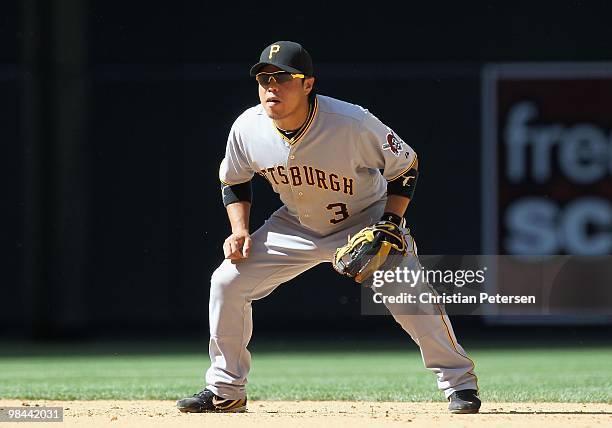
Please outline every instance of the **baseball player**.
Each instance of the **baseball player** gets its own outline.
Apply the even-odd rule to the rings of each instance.
[[[298,43],[280,40],[266,47],[250,72],[259,85],[259,104],[248,109],[237,118],[231,129],[219,173],[222,186],[222,197],[233,231],[223,244],[225,259],[212,275],[209,308],[211,365],[206,374],[206,387],[200,392],[177,402],[177,407],[183,412],[239,412],[247,410],[246,386],[251,360],[247,347],[252,334],[252,301],[266,297],[278,286],[320,263],[338,261],[338,249],[346,246],[348,236],[367,236],[362,231],[369,226],[381,240],[369,241],[374,250],[387,247],[399,250],[402,265],[418,265],[415,242],[403,224],[403,216],[413,194],[418,174],[417,154],[394,131],[362,107],[315,93],[313,64],[309,53]],[[477,413],[480,407],[474,364],[456,340],[450,321],[441,307],[433,304],[427,314],[405,314],[397,306],[387,305],[394,318],[419,346],[425,366],[437,375],[437,385],[449,401],[449,410],[456,413]],[[249,215],[252,197],[251,181],[255,173],[267,180],[284,204],[254,233],[250,234]]]

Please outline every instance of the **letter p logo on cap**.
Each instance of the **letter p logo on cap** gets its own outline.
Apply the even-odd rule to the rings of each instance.
[[[279,52],[280,50],[280,45],[274,44],[273,46],[272,44],[270,48],[269,59],[273,59],[272,58],[274,54]]]

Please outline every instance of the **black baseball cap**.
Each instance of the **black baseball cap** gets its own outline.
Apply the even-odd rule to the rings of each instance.
[[[312,62],[310,55],[300,44],[289,41],[278,41],[266,47],[261,53],[259,62],[252,67],[250,71],[250,76],[255,76],[259,72],[261,68],[267,65],[273,65],[285,71],[293,73],[300,73],[309,76],[313,76],[314,72]]]

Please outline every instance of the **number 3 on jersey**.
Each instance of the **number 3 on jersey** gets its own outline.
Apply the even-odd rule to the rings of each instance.
[[[336,224],[344,220],[349,217],[349,213],[347,209],[347,205],[344,203],[332,203],[327,205],[326,209],[332,211],[330,210],[338,209],[333,212],[334,217],[328,221],[333,224]]]

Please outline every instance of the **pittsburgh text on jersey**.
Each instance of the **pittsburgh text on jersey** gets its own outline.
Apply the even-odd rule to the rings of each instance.
[[[277,184],[290,184],[295,187],[304,185],[315,186],[321,189],[339,192],[353,196],[353,185],[354,179],[349,177],[340,176],[334,173],[328,173],[322,170],[307,165],[286,167],[282,165],[259,170],[260,174],[268,180],[272,185]]]

